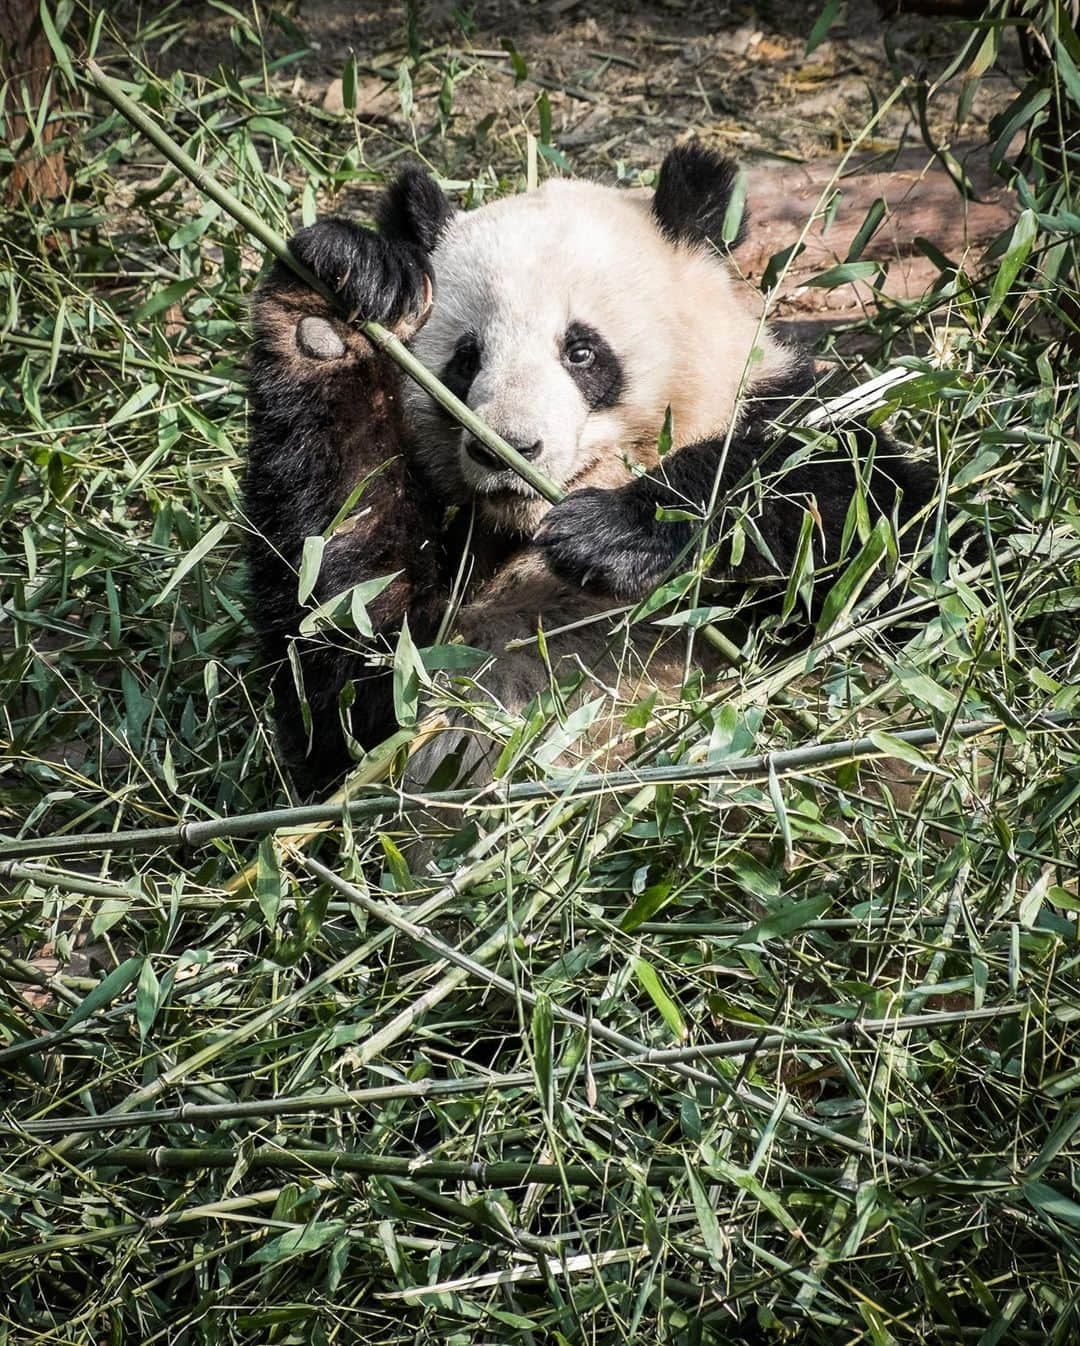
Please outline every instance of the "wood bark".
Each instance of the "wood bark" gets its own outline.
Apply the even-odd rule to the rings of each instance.
[[[12,201],[25,194],[32,199],[61,195],[66,190],[68,180],[62,151],[43,152],[42,147],[56,138],[60,128],[55,121],[47,121],[41,131],[41,144],[25,143],[30,126],[25,113],[27,108],[35,119],[48,89],[50,105],[54,96],[48,80],[53,63],[52,52],[40,22],[38,0],[0,0],[0,83],[4,88],[3,134],[6,145],[19,155],[4,186],[8,200]]]

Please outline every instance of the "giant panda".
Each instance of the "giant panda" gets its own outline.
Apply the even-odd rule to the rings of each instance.
[[[384,194],[373,231],[340,217],[325,218],[295,234],[290,248],[341,300],[336,311],[278,262],[256,291],[249,377],[250,447],[243,492],[249,529],[250,612],[267,658],[277,666],[274,689],[279,742],[300,792],[322,791],[345,773],[357,754],[394,733],[393,681],[385,659],[405,621],[418,647],[437,639],[452,592],[459,605],[451,632],[496,657],[477,680],[497,703],[515,711],[548,682],[551,659],[568,659],[605,686],[611,626],[595,619],[615,605],[640,598],[689,558],[700,529],[707,526],[714,581],[739,591],[783,591],[807,511],[813,515],[817,566],[836,563],[854,491],[863,491],[870,514],[891,516],[908,551],[935,486],[934,474],[861,425],[809,460],[777,427],[789,407],[815,387],[813,362],[766,327],[733,270],[722,234],[735,182],[735,164],[695,142],[666,154],[651,198],[582,180],[553,179],[534,191],[457,212],[425,170],[408,167]],[[467,433],[361,333],[364,318],[386,324],[470,407],[567,493],[552,507]],[[369,585],[362,631],[303,637],[297,579],[305,538],[328,535],[309,607],[364,582],[394,576],[386,586]],[[659,644],[651,626],[635,664],[643,680],[682,677],[681,650]],[[540,656],[534,637],[538,625],[564,634]],[[735,518],[746,524],[738,550],[723,544]],[[658,448],[669,407],[671,447],[661,459]]]

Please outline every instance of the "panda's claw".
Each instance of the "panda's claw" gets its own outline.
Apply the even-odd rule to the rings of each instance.
[[[640,509],[632,487],[609,490],[587,488],[574,492],[549,510],[533,540],[543,552],[549,568],[564,581],[621,599],[637,598],[647,591],[664,570],[667,558],[657,539],[651,518]]]
[[[433,280],[429,258],[415,245],[385,237],[341,217],[327,217],[296,233],[289,243],[294,255],[337,295],[351,322],[376,321],[388,327],[401,339],[408,340],[426,320],[433,300]]]

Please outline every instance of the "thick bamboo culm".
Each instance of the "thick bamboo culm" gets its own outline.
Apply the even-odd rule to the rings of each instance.
[[[888,751],[870,736],[856,739],[812,743],[791,749],[713,763],[690,763],[587,774],[572,780],[527,781],[496,789],[463,788],[412,795],[400,791],[333,803],[307,805],[122,832],[0,840],[0,874],[4,860],[112,851],[150,851],[166,847],[196,848],[215,840],[266,835],[287,828],[309,828],[316,825],[441,806],[497,808],[544,799],[575,798],[598,792],[617,792],[658,785],[694,785],[725,778],[741,780],[773,772],[779,775],[871,757],[889,757]],[[933,747],[943,741],[943,731],[930,725],[892,733],[889,738],[915,749]],[[1003,732],[1007,726],[998,718],[956,722],[948,733],[950,738],[961,739]],[[1065,712],[1049,712],[1025,727],[1029,730],[1055,730],[1074,726],[1077,718]]]

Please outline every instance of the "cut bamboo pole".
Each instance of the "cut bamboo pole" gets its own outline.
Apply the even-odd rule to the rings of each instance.
[[[93,853],[103,851],[145,851],[178,846],[194,849],[219,839],[266,835],[290,827],[309,829],[317,825],[448,805],[492,809],[541,800],[579,799],[590,794],[636,791],[647,785],[694,785],[725,778],[743,781],[773,772],[779,777],[792,772],[812,770],[866,758],[889,758],[890,754],[880,741],[868,737],[815,743],[791,749],[715,762],[692,762],[586,774],[575,778],[528,781],[496,789],[463,788],[414,794],[399,792],[347,801],[307,805],[122,832],[107,832],[43,838],[0,838],[0,877],[8,872],[3,862],[37,857]],[[916,749],[936,747],[947,738],[964,739],[1003,732],[1009,727],[1000,719],[991,717],[954,723],[949,734],[932,725],[889,733],[889,739]],[[1040,715],[1022,727],[1029,732],[1073,729],[1080,721],[1069,712],[1055,711]]]
[[[214,1103],[182,1103],[172,1106],[117,1113],[43,1117],[8,1125],[0,1121],[0,1134],[49,1139],[59,1136],[77,1137],[175,1125],[203,1127],[238,1121],[266,1122],[274,1118],[310,1115],[326,1117],[338,1112],[349,1113],[393,1102],[461,1099],[473,1095],[515,1091],[535,1085],[535,1072],[527,1070],[508,1073],[403,1081],[352,1090],[336,1089],[298,1095]],[[826,1043],[847,1038],[869,1041],[912,1030],[926,1031],[952,1024],[977,1023],[1024,1015],[1030,1008],[1025,1001],[984,1008],[928,1012],[876,1019],[857,1019],[793,1029],[779,1025],[756,1026],[753,1035],[672,1048],[652,1048],[630,1057],[623,1051],[612,1057],[595,1059],[589,1064],[592,1076],[650,1071],[698,1062],[757,1054],[781,1048],[804,1047],[817,1050]],[[577,1066],[555,1066],[552,1077],[561,1083],[574,1077]],[[1045,1008],[1056,1011],[1057,1004]]]
[[[636,1166],[604,1164],[593,1167],[583,1163],[562,1165],[528,1161],[459,1161],[431,1160],[323,1149],[286,1150],[268,1146],[251,1154],[246,1161],[249,1170],[269,1169],[303,1173],[352,1173],[374,1176],[399,1176],[424,1181],[468,1182],[492,1188],[522,1186],[533,1182],[556,1183],[564,1179],[576,1186],[599,1188],[610,1182],[612,1173],[629,1176],[639,1171]],[[152,1147],[117,1147],[85,1156],[85,1162],[96,1168],[129,1168],[147,1171],[197,1172],[204,1169],[231,1168],[237,1161],[238,1150],[212,1147],[184,1148]],[[671,1181],[685,1177],[685,1162],[658,1159],[647,1166],[651,1181]]]

